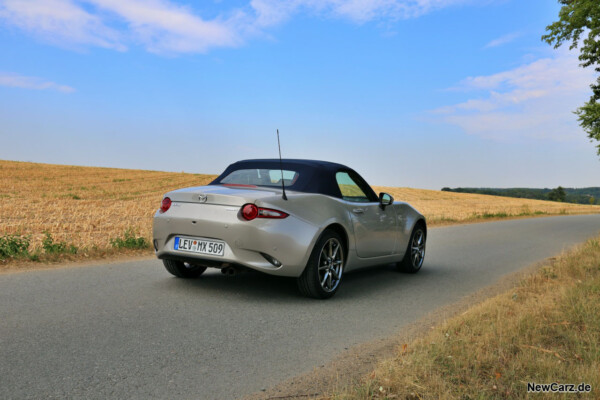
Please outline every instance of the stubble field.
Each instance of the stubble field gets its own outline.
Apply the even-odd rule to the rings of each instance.
[[[122,236],[129,228],[135,235],[151,239],[152,215],[158,208],[165,192],[181,187],[206,184],[215,178],[209,175],[176,173],[150,171],[55,165],[22,162],[0,161],[0,236],[8,234],[31,235],[31,245],[35,248],[40,247],[46,231],[56,240],[74,244],[79,248],[108,248],[112,238]]]
[[[215,175],[55,165],[0,160],[0,237],[8,235],[30,236],[30,250],[40,249],[46,232],[50,234],[54,241],[72,244],[85,253],[111,248],[111,241],[129,231],[140,237],[145,237],[150,244],[153,214],[159,206],[164,193],[177,188],[204,185],[214,179]],[[406,188],[374,187],[377,192],[385,191],[393,195],[395,199],[409,202],[426,216],[430,225],[469,222],[477,220],[541,215],[599,213],[600,207],[531,200]]]

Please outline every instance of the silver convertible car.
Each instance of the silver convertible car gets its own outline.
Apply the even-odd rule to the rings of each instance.
[[[153,242],[157,257],[162,260],[168,272],[180,278],[196,278],[209,267],[219,268],[224,274],[234,274],[243,269],[248,268],[269,274],[297,278],[298,287],[304,295],[317,298],[329,298],[335,294],[345,273],[358,268],[395,262],[399,270],[411,273],[418,272],[423,263],[427,233],[425,217],[407,203],[395,201],[390,194],[382,193],[377,195],[359,174],[344,165],[321,161],[284,159],[240,160],[229,166],[221,175],[208,185],[177,190],[167,193],[154,217]]]

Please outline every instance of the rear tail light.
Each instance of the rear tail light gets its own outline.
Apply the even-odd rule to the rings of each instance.
[[[172,202],[170,198],[169,197],[165,197],[162,201],[161,205],[160,210],[162,213],[166,212],[171,206]]]
[[[258,207],[253,204],[247,204],[242,207],[242,215],[244,219],[248,220],[252,220],[258,217]]]
[[[259,208],[259,218],[264,218],[281,219],[285,218],[290,214],[288,214],[284,212],[272,209],[263,208]]]
[[[260,208],[253,204],[247,204],[242,207],[241,213],[243,218],[249,221],[258,218],[277,219],[281,219],[286,218],[289,214],[284,212],[272,209],[266,208]]]

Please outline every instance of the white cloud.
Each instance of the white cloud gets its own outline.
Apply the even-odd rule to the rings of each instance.
[[[182,53],[204,52],[213,47],[232,46],[240,42],[235,27],[233,18],[229,20],[219,19],[207,21],[194,14],[192,9],[164,0],[0,0],[0,19],[6,24],[18,27],[43,39],[61,45],[87,45],[124,50],[132,43],[142,43],[151,52]]]
[[[507,34],[491,41],[487,43],[484,47],[485,48],[492,48],[501,46],[509,43],[512,42],[521,36],[521,34],[517,32]]]
[[[288,1],[272,0],[252,0],[250,4],[257,17],[257,24],[264,27],[278,24],[285,21],[295,14],[303,11],[317,15],[321,15],[347,19],[354,22],[363,23],[378,19],[389,19],[396,20],[401,19],[414,18],[436,10],[458,4],[469,2],[471,0],[292,0]]]
[[[468,77],[460,83],[456,89],[479,95],[460,103],[433,110],[444,122],[461,127],[466,133],[498,140],[513,140],[519,138],[539,138],[557,140],[567,140],[582,136],[574,111],[586,101],[590,94],[589,86],[594,80],[594,70],[580,68],[576,54],[561,50],[553,57],[543,58],[510,70],[487,76]]]
[[[189,8],[173,4],[165,0],[86,0],[100,9],[111,13],[128,24],[130,31],[136,39],[142,42],[148,50],[156,52],[170,52],[179,53],[204,52],[212,47],[231,46],[236,45],[240,41],[233,27],[226,20],[218,19],[211,21],[207,21],[195,15]]]
[[[75,92],[75,89],[69,86],[59,84],[34,77],[29,77],[11,73],[4,73],[0,72],[0,86],[14,87],[19,88],[38,90],[54,90],[66,93],[70,93]]]
[[[45,40],[59,44],[90,45],[123,50],[124,46],[120,42],[121,38],[119,32],[105,25],[100,16],[92,14],[71,0],[0,0],[0,17],[6,24],[15,26],[31,33]]]
[[[19,28],[45,40],[65,46],[72,45],[84,45],[125,50],[133,44],[142,44],[149,51],[161,53],[202,53],[216,47],[228,47],[240,45],[252,35],[263,33],[264,29],[284,22],[301,12],[316,16],[346,19],[355,23],[363,23],[374,20],[388,19],[393,20],[417,17],[432,11],[461,3],[474,2],[474,0],[257,0],[250,0],[246,7],[232,9],[211,20],[204,19],[190,7],[178,4],[171,0],[0,0],[0,22]]]

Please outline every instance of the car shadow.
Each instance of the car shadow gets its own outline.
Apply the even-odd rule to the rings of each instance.
[[[443,279],[443,275],[450,271],[447,269],[426,265],[416,274],[411,274],[403,273],[397,270],[395,264],[385,264],[357,270],[346,274],[342,282],[343,286],[335,296],[343,298],[353,298],[371,297],[374,293],[386,295],[394,295],[401,291],[409,288],[413,288],[417,284],[421,284],[429,282],[433,279]]]
[[[252,270],[244,271],[234,276],[222,275],[218,269],[210,269],[197,279],[181,279],[173,277],[161,281],[161,286],[169,290],[180,290],[184,287],[190,289],[201,289],[203,294],[213,297],[222,297],[242,299],[246,301],[258,300],[263,302],[266,298],[270,302],[296,303],[300,300],[307,301],[314,301],[301,295],[296,285],[296,279],[269,275]],[[415,284],[422,284],[432,279],[440,279],[451,272],[446,268],[426,265],[416,274],[407,274],[397,271],[394,264],[386,264],[353,271],[345,274],[338,292],[332,300],[337,302],[371,297],[375,293],[393,295],[404,289],[413,288]]]

